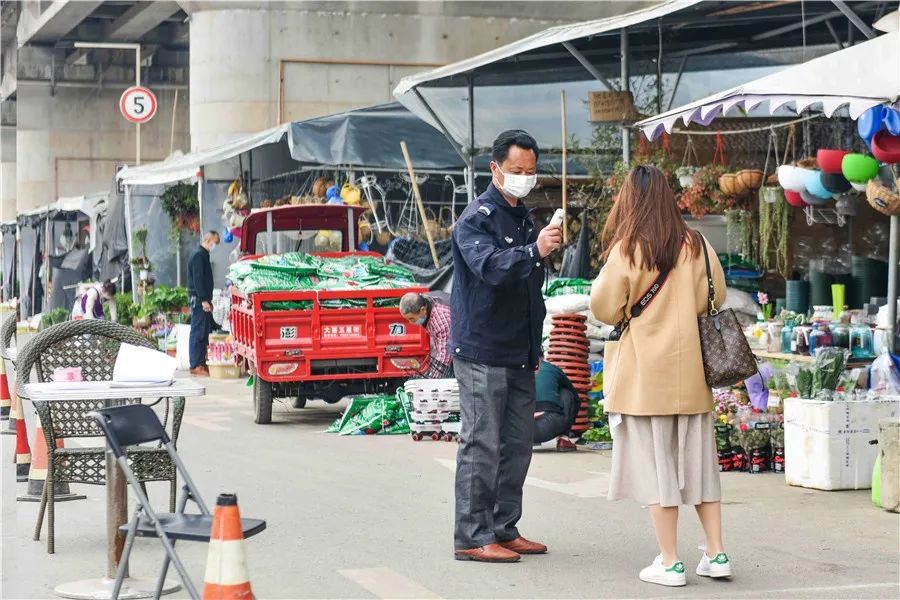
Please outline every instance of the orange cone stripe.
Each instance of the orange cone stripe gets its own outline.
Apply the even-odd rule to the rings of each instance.
[[[251,588],[249,583],[235,586],[227,586],[207,583],[204,588],[203,595],[203,600],[241,600],[245,599],[250,600],[254,598]]]
[[[231,541],[238,540],[243,540],[243,534],[241,525],[239,509],[237,505],[215,506],[213,523],[211,535],[211,540]]]
[[[4,371],[0,373],[0,407],[7,407],[11,406],[11,399],[9,387],[6,373]],[[0,359],[0,364],[4,363]]]

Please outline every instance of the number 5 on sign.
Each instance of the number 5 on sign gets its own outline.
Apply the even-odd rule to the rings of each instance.
[[[120,99],[120,111],[126,120],[135,123],[145,123],[151,120],[156,113],[157,109],[157,100],[152,91],[145,87],[133,86],[124,91]]]

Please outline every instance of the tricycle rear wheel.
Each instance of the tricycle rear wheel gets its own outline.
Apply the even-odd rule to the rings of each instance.
[[[306,407],[307,403],[307,397],[302,395],[296,397],[292,402],[293,408],[298,409],[302,409]]]
[[[254,377],[253,395],[254,405],[254,422],[258,424],[270,424],[272,419],[272,407],[273,403],[272,392],[272,384],[261,379],[257,373]]]

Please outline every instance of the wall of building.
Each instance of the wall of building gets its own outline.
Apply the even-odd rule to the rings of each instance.
[[[557,24],[624,13],[649,3],[643,2],[553,2],[554,11],[547,11],[548,3],[472,2],[318,2],[274,3],[261,8],[258,3],[187,3],[190,14],[191,143],[194,149],[216,145],[241,134],[271,127],[278,123],[342,111],[392,100],[392,89],[403,76],[485,52]]]
[[[123,163],[133,164],[135,160],[135,126],[124,119],[119,112],[118,103],[122,90],[84,87],[57,87],[54,91],[46,84],[20,82],[17,91],[17,155],[29,159],[16,161],[16,199],[18,212],[26,211],[54,201],[60,196],[74,196],[108,190],[117,166]],[[172,115],[176,92],[172,89],[154,89],[158,100],[158,112],[154,119],[141,127],[141,154],[143,163],[164,160],[170,153],[170,149],[188,151],[189,100],[187,90],[179,90],[175,124],[174,144],[172,144]]]

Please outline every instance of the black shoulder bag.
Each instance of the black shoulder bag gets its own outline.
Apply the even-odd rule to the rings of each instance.
[[[706,315],[698,317],[698,322],[703,362],[706,381],[709,386],[717,388],[730,386],[744,380],[757,373],[758,367],[756,358],[752,351],[734,312],[730,309],[720,311],[715,308],[715,293],[706,241],[701,237],[706,269],[708,292],[708,306]]]
[[[627,328],[631,320],[638,317],[649,305],[659,292],[668,277],[670,270],[665,270],[660,272],[658,276],[648,290],[641,296],[640,300],[631,307],[629,316],[624,319],[614,328],[609,337],[609,341],[619,341]]]

